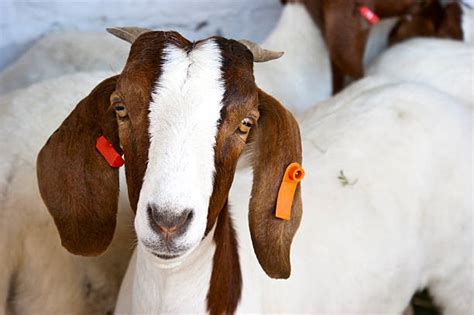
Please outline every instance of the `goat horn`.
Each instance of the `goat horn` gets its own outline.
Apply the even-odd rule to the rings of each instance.
[[[254,62],[264,62],[280,58],[284,53],[285,52],[280,52],[267,50],[262,48],[261,46],[256,43],[248,40],[239,40],[239,42],[246,46],[252,53],[254,58]]]
[[[131,44],[135,41],[137,37],[144,33],[154,31],[152,30],[147,28],[135,27],[112,27],[110,28],[106,28],[107,31],[115,36],[128,42]]]

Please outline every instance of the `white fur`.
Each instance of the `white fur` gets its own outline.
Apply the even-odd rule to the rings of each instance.
[[[314,22],[303,4],[299,3],[290,3],[284,6],[281,16],[277,24],[265,41],[260,45],[265,48],[285,52],[282,58],[266,63],[255,63],[254,68],[255,78],[258,86],[272,95],[285,105],[292,113],[298,116],[316,104],[329,98],[332,93],[332,78],[329,53],[319,28]],[[397,18],[382,19],[377,25],[371,27],[364,55],[364,65],[368,65],[382,52],[388,47],[388,37],[391,30],[397,22]]]
[[[469,7],[474,8],[474,0],[461,0],[460,2],[465,5]],[[443,0],[446,1],[450,1],[448,0]]]
[[[251,172],[236,174],[230,200],[240,243],[240,254],[244,279],[244,290],[239,312],[343,314],[401,314],[415,290],[428,286],[436,299],[445,309],[445,314],[467,315],[473,313],[473,247],[472,180],[472,116],[468,109],[435,90],[413,84],[389,84],[387,80],[372,77],[354,84],[339,95],[309,111],[301,125],[306,176],[302,183],[303,203],[303,218],[292,249],[292,274],[289,280],[279,281],[268,279],[260,268],[252,250],[246,211],[251,182]],[[344,187],[338,177],[341,169],[351,184]]]
[[[463,43],[459,41],[440,39],[419,38],[410,40],[396,45],[383,53],[367,70],[368,75],[380,74],[392,77],[394,80],[416,82],[424,83],[434,87],[439,90],[444,92],[474,108],[474,46]]]
[[[214,162],[214,148],[224,91],[221,69],[221,51],[213,39],[199,44],[189,53],[173,45],[166,47],[164,51],[165,62],[162,67],[162,72],[152,96],[149,115],[150,125],[149,129],[150,141],[148,164],[139,198],[135,226],[139,240],[156,243],[162,237],[152,230],[148,222],[147,205],[153,204],[166,211],[178,215],[185,209],[192,209],[194,216],[186,232],[175,241],[183,253],[191,249],[202,239],[206,227],[209,199],[213,190]],[[169,254],[160,251],[158,254]]]
[[[366,67],[383,51],[388,47],[388,38],[391,31],[397,22],[399,18],[394,17],[392,18],[388,18],[382,19],[375,25],[370,28],[369,36],[367,41],[366,46],[364,53],[364,67]]]
[[[240,259],[243,277],[243,290],[238,312],[242,313],[401,314],[416,290],[428,286],[439,304],[445,308],[445,314],[466,315],[473,312],[472,255],[473,244],[472,183],[468,175],[472,173],[472,117],[470,111],[461,104],[431,88],[409,83],[390,83],[390,79],[371,77],[358,82],[339,95],[306,113],[302,126],[305,178],[303,182],[303,219],[292,248],[292,274],[289,280],[279,281],[270,279],[263,273],[254,255],[248,230],[247,211],[251,185],[251,171],[244,170],[236,175],[230,198],[231,210],[238,234]],[[181,262],[173,271],[155,263],[156,258],[138,249],[122,286],[116,313],[188,312],[187,305],[199,305],[193,311],[202,312],[203,294],[209,289],[203,279],[209,279],[213,248],[209,246],[208,236],[191,255],[202,252],[202,258],[193,263],[194,256]],[[190,287],[195,288],[196,295],[192,301],[179,299],[190,295]],[[338,178],[342,169],[350,184],[345,186]]]
[[[280,19],[272,32],[262,44],[264,48],[277,51],[283,51],[284,55],[280,59],[264,63],[255,63],[254,72],[257,84],[263,89],[278,99],[294,113],[299,114],[317,103],[330,97],[332,92],[332,79],[328,52],[319,29],[305,8],[302,4],[287,4],[283,9]]]
[[[185,256],[174,259],[170,262],[165,263],[153,255],[139,243],[135,251],[122,284],[116,307],[115,314],[171,314],[194,313],[205,313],[207,309],[206,298],[212,271],[212,261],[215,248],[212,231],[199,245],[197,249]]]
[[[40,39],[17,60],[0,73],[0,94],[4,94],[19,88],[23,88],[40,81],[61,76],[66,74],[84,71],[109,71],[118,72],[122,69],[128,55],[129,49],[129,44],[123,41],[118,40],[109,34],[104,33],[72,32],[65,32],[48,35]]]
[[[126,268],[128,258],[131,254],[133,234],[131,212],[125,190],[120,195],[117,230],[111,246],[102,257],[88,258],[70,255],[61,245],[57,230],[38,192],[35,167],[36,157],[40,148],[73,108],[77,102],[90,92],[99,81],[113,74],[103,73],[81,73],[43,82],[1,97],[0,104],[2,111],[0,118],[0,206],[0,315],[6,311],[13,314],[102,314],[113,310],[120,283]],[[124,182],[123,173],[120,180]]]
[[[474,44],[474,1],[465,1],[461,4],[462,14],[461,20],[462,26],[463,36],[463,40],[468,43],[472,45]]]

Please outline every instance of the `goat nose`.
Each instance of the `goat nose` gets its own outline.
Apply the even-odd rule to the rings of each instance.
[[[170,236],[176,233],[178,234],[186,230],[190,223],[193,217],[193,213],[192,209],[186,209],[182,211],[178,214],[167,209],[162,208],[152,204],[149,204],[147,208],[149,218],[151,227],[156,233],[163,234]]]

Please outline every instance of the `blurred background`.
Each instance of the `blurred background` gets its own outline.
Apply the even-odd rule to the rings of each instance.
[[[41,101],[53,99],[65,87],[60,80],[74,82],[67,87],[72,90],[59,97],[61,103],[74,104],[102,78],[119,73],[127,56],[130,45],[105,32],[105,28],[113,26],[141,26],[157,30],[176,30],[191,41],[217,35],[235,39],[248,39],[263,44],[266,48],[285,50],[285,58],[255,67],[259,86],[282,101],[296,115],[331,97],[336,70],[331,49],[325,49],[334,37],[340,42],[338,28],[334,33],[319,32],[324,21],[318,21],[317,13],[310,17],[309,13],[319,12],[309,4],[306,9],[310,12],[285,9],[281,2],[293,2],[288,0],[62,0],[60,1],[0,0],[0,94],[12,93],[4,99],[9,108],[19,108],[32,100],[27,98],[25,103],[22,93],[41,105]],[[456,78],[456,84],[423,82],[439,88],[457,88],[466,91],[463,86],[472,86],[472,70],[474,65],[472,24],[462,24],[459,16],[472,22],[474,1],[470,0],[460,2],[455,0],[417,0],[412,2],[433,4],[419,11],[406,11],[381,16],[380,28],[371,27],[365,19],[355,14],[354,23],[348,30],[354,30],[353,25],[361,27],[358,31],[368,36],[366,56],[354,57],[354,46],[344,47],[334,54],[349,52],[350,57],[364,66],[390,45],[406,39],[423,36],[454,40],[427,43],[428,46],[413,46],[413,62],[390,67],[378,67],[398,79],[407,71],[410,80],[428,81],[426,78],[443,79],[428,72],[437,65],[446,78]],[[412,301],[414,315],[439,314],[430,300],[427,290],[415,296]],[[122,261],[106,302],[113,306],[122,274],[128,261]],[[456,33],[437,32],[442,26],[451,26],[453,23],[457,30],[462,29],[462,38]],[[436,52],[436,49],[427,50],[426,47],[446,47],[446,55],[438,54],[430,59],[427,56]],[[350,71],[339,74],[343,85],[363,75],[355,75],[350,81],[346,76],[352,76]],[[426,62],[415,80],[413,74],[417,65]],[[448,11],[444,9],[451,4],[459,4],[458,11]],[[55,118],[59,124],[65,115],[59,114]],[[455,65],[444,63],[449,55]],[[455,89],[451,96],[464,96]],[[465,76],[458,76],[457,72],[461,67]],[[40,83],[24,91],[16,90]],[[104,262],[104,275],[110,270]],[[17,120],[11,119],[11,125],[16,127]],[[472,95],[468,95],[468,103],[472,104]],[[12,161],[18,158],[11,152]],[[31,180],[36,190],[36,179]],[[462,63],[466,58],[473,62]],[[315,4],[317,1],[302,1]],[[44,216],[51,225],[49,216]],[[62,100],[65,94],[69,99]],[[470,81],[463,78],[470,76]],[[461,43],[466,42],[466,48]]]
[[[251,39],[259,42],[263,40],[277,22],[282,8],[281,4],[275,0],[163,0],[159,1],[149,0],[84,0],[76,1],[72,0],[52,1],[1,0],[0,5],[0,71],[15,60],[38,40],[48,34],[63,31],[75,31],[104,32],[106,27],[115,26],[145,26],[153,29],[168,30],[175,30],[192,40],[218,34],[226,37]]]

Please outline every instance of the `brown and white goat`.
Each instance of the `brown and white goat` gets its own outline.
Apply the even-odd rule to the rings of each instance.
[[[38,158],[38,173],[41,193],[55,220],[65,246],[78,254],[98,254],[107,246],[109,229],[113,229],[118,182],[116,172],[94,148],[96,139],[105,134],[118,152],[123,146],[131,206],[136,212],[135,225],[138,238],[137,246],[121,288],[116,313],[251,313],[314,313],[401,314],[415,290],[428,286],[446,314],[472,314],[472,184],[466,174],[472,171],[472,147],[470,110],[434,89],[414,83],[396,83],[384,77],[366,78],[308,113],[303,121],[305,157],[308,171],[303,198],[309,208],[301,225],[301,198],[298,189],[291,221],[278,221],[273,214],[278,187],[287,164],[301,161],[301,142],[296,121],[278,102],[257,88],[252,75],[252,59],[260,55],[250,45],[252,53],[240,43],[216,37],[192,43],[173,32],[147,32],[137,37],[124,29],[113,31],[133,43],[129,59],[122,73],[101,83],[72,113],[44,147]],[[236,161],[246,142],[253,153],[253,184],[248,183],[244,169],[234,174]],[[271,281],[260,272],[257,259],[269,276],[286,279],[290,272],[288,253],[292,245],[291,276],[287,281]],[[290,244],[297,228],[299,240]],[[234,203],[231,220],[228,202]],[[250,212],[246,203],[250,194]],[[233,179],[232,192],[227,196]]]
[[[292,116],[280,103],[257,87],[253,75],[253,62],[275,58],[281,55],[266,51],[249,42],[240,42],[217,37],[191,42],[175,32],[149,32],[143,29],[112,29],[113,33],[133,43],[128,60],[121,74],[103,81],[80,103],[47,142],[37,157],[37,173],[41,195],[57,226],[63,244],[71,253],[88,256],[101,254],[110,244],[114,232],[119,186],[118,170],[110,166],[96,149],[96,140],[103,135],[116,151],[124,153],[128,192],[131,207],[136,214],[135,225],[138,241],[134,258],[145,268],[150,261],[168,268],[191,263],[195,268],[186,268],[177,276],[188,289],[180,298],[151,303],[158,309],[140,308],[148,304],[147,297],[155,298],[154,292],[149,292],[129,305],[122,299],[116,312],[190,312],[231,313],[236,309],[241,293],[241,276],[236,239],[228,209],[228,196],[239,156],[248,143],[253,156],[254,176],[253,192],[249,208],[249,219],[255,252],[262,267],[270,277],[287,278],[290,274],[290,246],[301,219],[302,207],[299,187],[294,198],[292,220],[286,221],[275,218],[273,213],[281,179],[289,163],[301,161],[301,143],[298,125]],[[201,284],[205,284],[207,291],[193,289]],[[176,269],[171,268],[169,278]]]
[[[460,5],[456,2],[450,3],[444,8],[438,0],[419,1],[415,0],[354,0],[350,1],[344,0],[284,0],[283,3],[292,2],[303,2],[322,32],[330,54],[333,79],[333,89],[334,93],[339,91],[344,87],[345,77],[348,76],[354,79],[360,79],[364,74],[364,55],[371,28],[369,23],[359,13],[358,8],[364,6],[370,9],[379,17],[383,19],[395,17],[401,17],[400,21],[394,26],[387,39],[392,44],[410,38],[420,36],[432,36],[462,39],[461,16]]]

